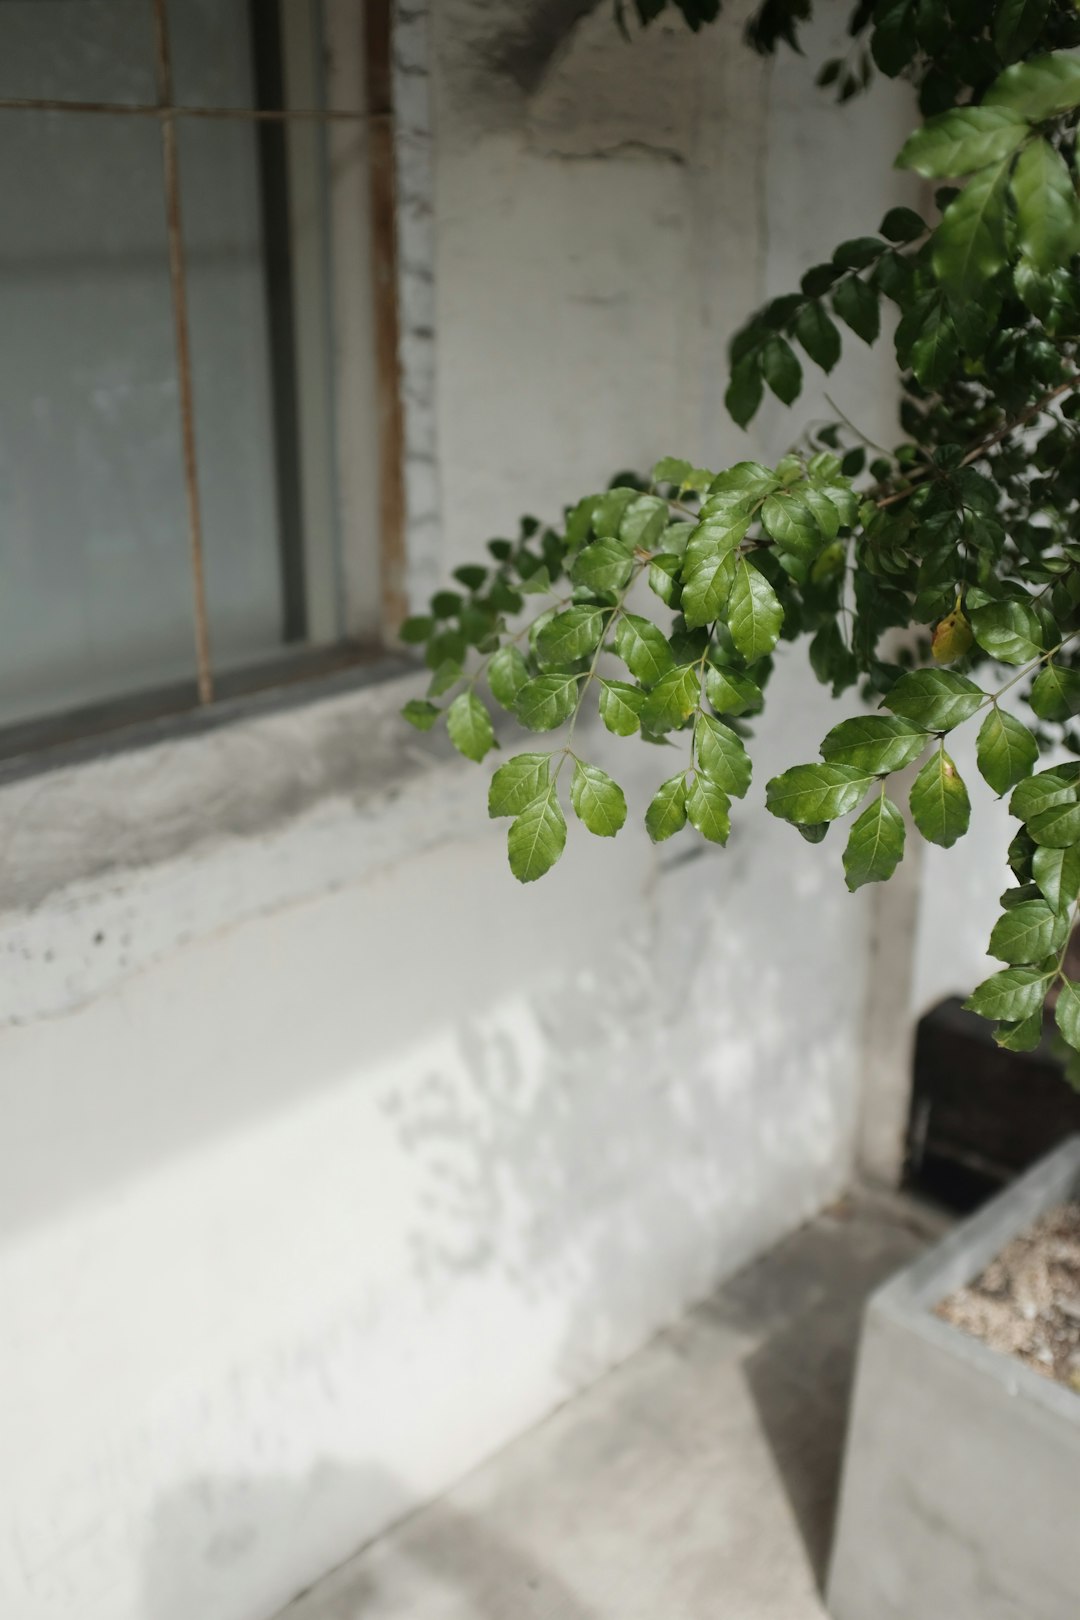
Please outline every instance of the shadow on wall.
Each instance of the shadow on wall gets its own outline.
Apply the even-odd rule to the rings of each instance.
[[[718,863],[711,853],[681,861],[663,880],[696,892],[695,906],[643,907],[637,924],[597,943],[589,964],[483,1018],[461,1019],[445,1062],[417,1083],[385,1090],[380,1105],[419,1176],[409,1238],[415,1277],[433,1314],[463,1277],[495,1276],[542,1313],[545,1302],[559,1314],[555,1372],[570,1390],[596,1377],[649,1333],[834,1195],[852,1121],[853,1093],[835,1078],[852,1068],[848,1024],[828,1011],[809,1013],[795,1041],[783,963],[750,953],[726,924],[746,876],[717,884]],[[813,893],[800,893],[804,918],[813,906]],[[819,871],[809,885],[815,894],[829,879]],[[762,1108],[761,1077],[768,1077],[768,1109]]]
[[[206,1478],[163,1500],[156,1509],[144,1564],[143,1620],[219,1620],[241,1614],[260,1620],[279,1613],[290,1568],[289,1544],[312,1518],[323,1518],[330,1527],[371,1519],[372,1503],[410,1499],[399,1483],[380,1469],[346,1470],[330,1463],[303,1481]],[[594,1613],[546,1568],[479,1521],[441,1502],[425,1519],[422,1535],[410,1536],[408,1526],[397,1533],[391,1556],[376,1554],[320,1584],[317,1610],[308,1595],[297,1596],[279,1620],[399,1620],[418,1593],[430,1593],[432,1614],[458,1614],[471,1620],[504,1620],[510,1613],[523,1619],[557,1614],[560,1620],[595,1620]]]
[[[516,15],[508,7],[507,18],[511,20],[494,42],[487,42],[483,55],[490,67],[509,76],[526,93],[534,92],[542,82],[553,60],[581,19],[597,9],[600,0],[533,0],[532,5],[521,5]]]

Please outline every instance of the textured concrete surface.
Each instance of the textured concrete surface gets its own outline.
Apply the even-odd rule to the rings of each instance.
[[[0,1435],[0,1617],[39,1620],[264,1620],[299,1590],[556,1409],[839,1192],[852,1174],[875,898],[845,893],[836,844],[812,848],[762,810],[763,787],[837,720],[799,655],[784,660],[756,741],[754,797],[724,852],[684,836],[654,851],[640,821],[661,773],[655,753],[596,728],[589,753],[626,787],[632,822],[617,841],[575,837],[550,880],[521,889],[506,871],[505,828],[486,817],[487,771],[449,762],[395,717],[415,678],[20,780],[0,788]],[[723,413],[728,338],[750,309],[881,216],[881,181],[915,119],[902,84],[837,108],[812,82],[834,43],[824,35],[766,65],[739,43],[750,0],[728,0],[721,24],[692,36],[674,17],[627,45],[603,0],[552,48],[551,20],[572,22],[578,0],[401,0],[395,42],[410,573],[420,593],[529,511],[546,518],[620,469],[676,452],[707,466],[783,451],[828,393],[874,437],[892,439],[895,406],[889,353],[854,342],[828,381],[809,370],[797,422],[768,401],[749,436]],[[360,539],[346,577],[370,555],[360,431],[343,462],[342,530]],[[364,299],[335,263],[334,323]],[[333,171],[358,137],[343,126],[331,140]],[[332,21],[359,17],[355,0],[318,7]],[[349,361],[336,370],[343,399],[359,387]]]
[[[1080,1539],[1076,1536],[1080,1486],[1080,1402],[1074,1393],[933,1316],[932,1306],[981,1270],[1039,1216],[1080,1192],[1080,1140],[1077,1135],[880,1291],[867,1310],[847,1454],[836,1550],[828,1583],[832,1620],[937,1620],[1076,1620],[1080,1590]]]
[[[732,1281],[701,1307],[428,1508],[377,1541],[288,1609],[280,1620],[820,1620],[825,1614],[819,1590],[830,1534],[859,1313],[868,1291],[924,1248],[932,1223],[910,1205],[860,1198],[822,1215]]]

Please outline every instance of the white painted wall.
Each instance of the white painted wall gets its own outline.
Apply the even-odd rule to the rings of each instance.
[[[531,1423],[842,1188],[852,1166],[870,906],[842,889],[838,846],[812,849],[761,811],[766,776],[809,751],[830,722],[826,700],[794,660],[779,678],[749,805],[725,853],[678,841],[658,854],[631,828],[610,848],[576,839],[554,876],[520,890],[483,812],[486,777],[395,719],[411,678],[12,783],[0,790],[0,1120],[0,1615],[38,1620],[260,1620],[337,1559]],[[736,43],[740,9],[695,42],[663,29],[628,47],[602,12],[581,22],[529,90],[479,52],[514,43],[538,7],[445,0],[434,26],[434,212],[426,219],[419,180],[404,242],[433,246],[435,337],[414,329],[412,498],[421,526],[417,580],[436,568],[429,496],[443,517],[443,569],[530,508],[547,512],[615,469],[676,450],[711,463],[783,442],[779,417],[749,440],[721,415],[725,339],[743,312],[837,238],[875,225],[881,175],[909,120],[889,94],[839,113],[819,108],[804,63],[762,67]],[[638,822],[657,768],[651,752],[603,736],[595,756],[616,762]],[[840,403],[876,397],[872,371],[833,379]],[[422,80],[425,59],[412,5],[407,78]]]

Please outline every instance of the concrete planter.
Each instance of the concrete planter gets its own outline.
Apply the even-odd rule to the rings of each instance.
[[[1052,1206],[1080,1194],[1080,1136],[1076,1135],[871,1298],[864,1321],[828,1593],[831,1620],[1076,1620],[1080,1613],[1080,1396],[932,1316],[932,1307],[955,1288],[978,1274],[1009,1242]]]

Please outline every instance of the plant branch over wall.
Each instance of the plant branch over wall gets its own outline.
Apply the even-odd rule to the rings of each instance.
[[[918,764],[908,803],[919,836],[947,848],[968,830],[970,797],[946,745],[954,729],[977,722],[976,767],[1020,824],[1007,852],[1013,876],[988,948],[1004,966],[976,990],[969,1005],[997,1022],[997,1040],[1015,1050],[1038,1044],[1045,996],[1057,984],[1056,1020],[1080,1078],[1080,988],[1065,977],[1065,946],[1080,893],[1080,759],[1036,769],[1050,747],[1080,753],[1080,303],[1076,136],[1080,113],[1080,13],[1071,0],[861,0],[850,17],[850,52],[825,64],[817,78],[843,101],[881,73],[914,83],[924,120],[899,152],[896,164],[938,184],[933,218],[891,207],[874,234],[840,243],[828,262],[808,267],[797,289],[755,312],[732,340],[726,406],[738,425],[749,424],[767,392],[794,405],[807,363],[831,372],[847,342],[879,342],[883,304],[893,306],[902,442],[880,453],[846,420],[817,425],[774,467],[751,460],[705,469],[672,455],[657,462],[647,483],[628,476],[567,506],[557,527],[524,519],[517,540],[496,539],[401,630],[405,642],[422,647],[432,675],[427,697],[407,704],[406,717],[422,731],[444,721],[458,751],[480,762],[496,744],[485,691],[527,732],[553,738],[500,764],[490,784],[489,814],[509,818],[509,865],[521,882],[539,878],[557,862],[567,839],[566,803],[591,834],[616,836],[628,814],[622,788],[578,751],[577,719],[594,708],[609,732],[663,745],[684,734],[680,767],[660,777],[644,821],[655,843],[684,829],[722,845],[753,776],[750,721],[763,710],[778,642],[806,641],[812,673],[837,696],[856,688],[863,703],[822,738],[817,757],[768,781],[765,807],[814,843],[847,819],[844,868],[849,889],[890,878],[904,854],[905,822],[896,803],[895,773]],[[754,49],[796,46],[811,0],[765,0],[749,26]],[[715,19],[718,0],[673,0],[695,30]],[[666,0],[636,0],[640,23],[666,11]]]

